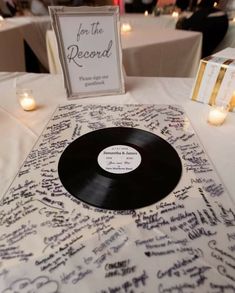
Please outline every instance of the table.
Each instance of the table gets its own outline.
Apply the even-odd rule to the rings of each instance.
[[[1,58],[0,71],[26,71],[24,48],[24,40],[26,41],[45,69],[53,73],[60,72],[60,65],[58,62],[57,55],[52,55],[52,49],[56,51],[54,41],[48,32],[49,43],[46,47],[46,32],[51,26],[49,16],[33,17],[16,17],[6,19],[4,25],[0,27],[0,35],[1,41],[0,52]],[[139,56],[140,53],[144,52],[143,47],[139,46],[142,37],[132,36],[137,46],[128,48],[130,44],[128,36],[124,36],[124,55],[128,75],[165,76],[183,76],[187,77],[195,75],[196,66],[199,56],[199,38],[196,42],[194,50],[189,49],[186,53],[189,61],[192,57],[193,66],[181,66],[188,63],[184,61],[182,64],[182,56],[178,59],[173,57],[171,60],[172,64],[167,66],[159,63],[155,56],[151,57],[154,52],[155,55],[154,47],[151,43],[151,39],[155,40],[157,37],[166,43],[164,48],[170,54],[175,54],[176,50],[171,46],[170,39],[175,40],[175,38],[186,38],[189,43],[198,37],[185,33],[173,33],[165,30],[166,35],[163,37],[163,30],[153,35],[153,33],[146,34],[146,52]],[[167,29],[175,29],[176,18],[169,15],[162,15],[159,17],[125,14],[121,17],[123,21],[128,20],[143,35],[142,27],[145,30],[155,27]],[[234,22],[230,21],[229,29],[227,34],[221,44],[216,48],[216,52],[228,47],[234,47],[233,41],[234,39]],[[148,63],[144,58],[147,51],[150,56],[155,65],[150,68]],[[159,48],[157,48],[158,56],[165,58],[163,55],[164,49],[159,54]],[[132,50],[136,56],[128,59],[132,54]],[[179,42],[176,47],[179,48]],[[181,65],[179,69],[179,61]],[[141,73],[139,67],[139,66],[141,66]],[[186,48],[189,46],[187,43]]]
[[[125,14],[120,18],[124,21],[128,21],[132,24],[140,28],[142,27],[140,26],[148,27],[149,25],[149,29],[153,24],[159,28],[163,28],[174,29],[177,21],[178,21],[178,18],[170,15],[161,15],[157,17],[153,17],[152,15],[149,15],[144,18],[143,15],[139,14]],[[224,38],[214,51],[215,53],[228,47],[230,47],[234,48],[235,46],[234,39],[235,41],[235,21],[231,20],[230,19],[228,30]],[[192,14],[188,12],[183,14],[186,15],[184,16],[188,17]]]
[[[196,75],[197,70],[201,56],[201,52],[202,38],[201,33],[168,29],[153,27],[151,29],[146,27],[138,28],[133,25],[133,31],[122,35],[121,39],[123,52],[123,64],[127,75],[132,76],[146,76],[148,77],[153,76],[176,77],[192,77]]]
[[[126,93],[122,95],[83,99],[74,101],[74,107],[66,99],[61,75],[6,73],[0,73],[1,94],[0,103],[1,158],[0,162],[1,180],[0,218],[1,228],[0,246],[2,266],[0,272],[0,288],[3,293],[6,289],[20,292],[24,289],[47,292],[77,292],[78,287],[82,292],[174,292],[218,292],[218,288],[234,290],[234,219],[234,173],[235,115],[231,112],[224,126],[214,127],[206,122],[209,106],[189,100],[193,82],[193,78],[174,78],[126,77]],[[108,111],[120,111],[125,103],[139,106],[139,116],[155,123],[147,125],[161,135],[170,138],[172,129],[158,126],[156,114],[154,119],[141,108],[155,104],[165,118],[178,129],[182,127],[178,105],[182,105],[190,120],[184,119],[185,135],[177,139],[184,141],[185,148],[192,137],[193,132],[192,125],[199,139],[190,151],[185,153],[186,158],[182,158],[185,168],[187,157],[201,166],[208,166],[208,162],[201,151],[197,152],[197,144],[201,144],[213,163],[212,168],[216,169],[227,191],[223,189],[221,184],[216,184],[212,179],[214,173],[201,174],[183,189],[177,188],[174,193],[149,208],[119,214],[115,212],[93,209],[68,196],[64,197],[64,193],[54,180],[54,192],[50,197],[50,181],[56,170],[47,168],[46,161],[42,161],[44,173],[43,182],[45,194],[40,186],[35,189],[34,182],[37,169],[31,171],[25,184],[15,184],[3,195],[16,173],[43,130],[47,133],[53,130],[54,138],[50,143],[51,136],[44,136],[51,145],[50,154],[56,150],[55,146],[65,148],[63,141],[57,145],[58,131],[71,131],[75,137],[79,134],[81,113],[75,111],[78,105],[84,111],[90,108],[90,117],[104,119],[104,112],[99,110],[108,105]],[[16,102],[15,85],[32,88],[39,108],[31,112],[24,112]],[[46,127],[58,104],[64,105],[60,110],[64,120],[59,124],[59,112],[54,117],[54,127],[50,124]],[[75,129],[67,129],[69,121],[67,114],[77,120]],[[33,151],[27,161],[28,168],[38,160]],[[40,140],[41,149],[46,155],[45,141]],[[123,116],[125,124],[133,118]],[[16,182],[25,176],[22,172],[20,176],[15,177]],[[102,127],[102,123],[98,125],[90,123],[90,127]],[[38,152],[39,165],[43,154]],[[198,187],[192,193],[194,183]],[[189,153],[194,152],[193,158]]]
[[[36,56],[39,61],[47,71],[49,67],[46,51],[46,31],[51,28],[51,25],[49,16],[43,16],[39,17],[33,16],[27,16],[23,17],[6,18],[4,22],[0,28],[0,38],[1,42],[0,51],[1,60],[0,65],[0,71],[13,71],[11,72],[19,71],[26,71],[26,64],[24,46],[24,42],[26,42]]]
[[[158,76],[181,77],[191,77],[195,76],[200,58],[201,58],[201,40],[199,35],[191,34],[185,34],[185,31],[174,30],[178,18],[171,15],[162,15],[157,17],[151,16],[153,15],[144,16],[140,14],[125,14],[121,16],[121,23],[128,22],[132,25],[133,29],[132,33],[122,35],[123,52],[123,60],[127,75],[134,76]],[[149,55],[149,59],[145,57]]]

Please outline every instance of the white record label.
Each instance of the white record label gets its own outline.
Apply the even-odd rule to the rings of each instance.
[[[141,156],[139,152],[135,149],[132,147],[125,145],[114,145],[106,148],[102,150],[99,154],[97,159],[98,161],[99,166],[106,171],[111,173],[118,174],[123,174],[128,173],[135,170],[140,164],[141,162]]]

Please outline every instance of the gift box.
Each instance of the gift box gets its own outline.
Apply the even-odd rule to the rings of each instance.
[[[210,105],[219,105],[223,104],[228,106],[231,112],[235,107],[235,48],[228,48],[214,55],[205,58],[200,61],[199,67],[191,95],[191,99],[199,102],[206,103]]]

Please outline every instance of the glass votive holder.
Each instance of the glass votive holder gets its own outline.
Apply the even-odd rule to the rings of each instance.
[[[146,16],[148,16],[148,14],[149,14],[147,10],[144,12],[145,17]]]
[[[26,111],[31,111],[36,109],[36,103],[31,89],[20,88],[16,90],[16,94],[19,102],[22,108]]]
[[[215,105],[211,106],[208,116],[208,120],[207,120],[209,124],[213,125],[218,126],[222,125],[226,119],[227,115],[228,115],[229,107],[226,105]]]

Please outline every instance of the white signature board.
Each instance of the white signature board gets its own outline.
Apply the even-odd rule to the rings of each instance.
[[[69,99],[80,97],[84,97],[124,93],[124,84],[122,68],[122,55],[120,39],[119,22],[119,8],[115,6],[85,7],[87,6],[77,7],[51,6],[49,9],[51,17],[53,29],[54,29],[58,46],[59,56],[63,71],[66,90]]]

